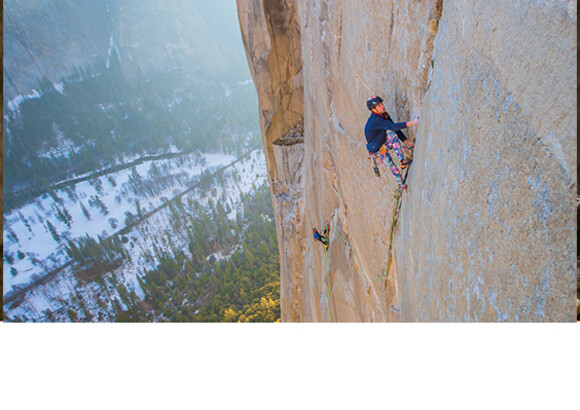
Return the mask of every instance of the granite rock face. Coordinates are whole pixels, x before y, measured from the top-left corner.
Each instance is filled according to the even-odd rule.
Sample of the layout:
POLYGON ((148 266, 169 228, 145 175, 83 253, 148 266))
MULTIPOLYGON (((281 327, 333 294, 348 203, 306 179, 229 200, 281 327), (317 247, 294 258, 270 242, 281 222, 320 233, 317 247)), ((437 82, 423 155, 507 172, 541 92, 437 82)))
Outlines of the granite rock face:
POLYGON ((433 79, 422 108, 424 120, 420 130, 410 182, 416 189, 411 189, 396 240, 396 261, 405 265, 406 274, 399 276, 403 320, 470 321, 555 321, 574 320, 576 268, 574 264, 576 225, 573 219, 574 195, 577 190, 576 152, 576 40, 573 30, 576 24, 576 8, 571 2, 553 2, 549 5, 514 5, 508 8, 487 2, 475 6, 466 2, 445 3, 435 46, 433 79), (413 255, 419 248, 422 256, 413 255))
POLYGON ((277 234, 281 257, 281 321, 301 321, 303 314, 302 283, 303 260, 302 256, 305 247, 304 208, 304 128, 302 61, 300 29, 295 0, 262 1, 258 0, 239 0, 237 4, 243 40, 250 69, 259 97, 260 124, 273 203, 276 215, 277 234))
POLYGON ((356 2, 339 0, 272 1, 238 0, 238 10, 250 68, 259 94, 262 130, 275 208, 281 256, 282 321, 574 321, 576 280, 574 207, 577 188, 576 163, 576 51, 577 2, 561 0, 545 3, 453 1, 415 1, 356 2), (409 190, 402 195, 396 226, 395 180, 381 165, 382 178, 376 178, 367 158, 362 131, 368 115, 364 101, 375 93, 383 97, 386 109, 397 122, 421 116, 421 125, 404 131, 416 144, 408 177, 409 190), (274 142, 303 122, 304 144, 274 146, 274 142), (310 229, 331 223, 329 250, 313 240, 310 229))

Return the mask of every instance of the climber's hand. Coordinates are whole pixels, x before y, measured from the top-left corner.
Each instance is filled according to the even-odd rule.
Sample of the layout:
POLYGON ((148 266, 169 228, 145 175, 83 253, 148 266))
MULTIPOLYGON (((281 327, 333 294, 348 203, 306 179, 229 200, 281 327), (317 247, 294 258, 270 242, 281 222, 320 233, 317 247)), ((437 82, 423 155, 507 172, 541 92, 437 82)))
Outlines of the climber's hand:
POLYGON ((413 120, 409 121, 408 124, 410 126, 414 126, 419 124, 419 118, 417 115, 413 120))

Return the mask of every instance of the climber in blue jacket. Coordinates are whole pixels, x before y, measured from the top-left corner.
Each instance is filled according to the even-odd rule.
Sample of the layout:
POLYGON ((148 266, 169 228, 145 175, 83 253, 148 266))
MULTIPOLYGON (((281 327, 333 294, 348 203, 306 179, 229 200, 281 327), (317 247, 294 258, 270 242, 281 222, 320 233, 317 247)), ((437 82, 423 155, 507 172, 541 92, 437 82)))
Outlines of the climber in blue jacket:
MULTIPOLYGON (((328 247, 328 240, 327 236, 323 235, 319 233, 316 227, 315 226, 312 230, 313 235, 315 240, 317 240, 321 242, 325 247, 326 250, 328 247)), ((325 228, 325 235, 327 232, 327 228, 325 228)))
POLYGON ((402 169, 406 168, 410 164, 410 160, 405 159, 401 150, 401 141, 411 148, 414 147, 414 143, 405 136, 401 130, 419 124, 419 117, 407 122, 394 122, 386 111, 382 99, 377 96, 372 96, 367 102, 367 107, 371 112, 364 129, 365 137, 367 141, 366 147, 369 152, 375 159, 380 158, 381 162, 390 169, 396 180, 400 189, 405 189, 408 187, 403 183, 401 174, 399 170, 388 153, 388 150, 393 150, 397 156, 402 169))

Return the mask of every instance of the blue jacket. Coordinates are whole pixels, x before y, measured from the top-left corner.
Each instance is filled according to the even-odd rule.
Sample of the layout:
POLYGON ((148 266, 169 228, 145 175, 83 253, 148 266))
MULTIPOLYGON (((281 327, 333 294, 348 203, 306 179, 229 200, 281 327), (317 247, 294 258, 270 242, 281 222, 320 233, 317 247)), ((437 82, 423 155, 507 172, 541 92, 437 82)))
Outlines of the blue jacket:
POLYGON ((372 112, 366 123, 364 131, 367 142, 366 147, 369 152, 373 153, 377 152, 386 140, 386 131, 389 130, 395 131, 400 140, 404 141, 407 139, 401 130, 407 127, 405 122, 394 123, 386 112, 384 116, 373 113, 372 112))
POLYGON ((319 234, 318 231, 314 231, 316 232, 313 232, 314 239, 318 240, 324 244, 325 246, 327 243, 327 238, 324 236, 319 234))

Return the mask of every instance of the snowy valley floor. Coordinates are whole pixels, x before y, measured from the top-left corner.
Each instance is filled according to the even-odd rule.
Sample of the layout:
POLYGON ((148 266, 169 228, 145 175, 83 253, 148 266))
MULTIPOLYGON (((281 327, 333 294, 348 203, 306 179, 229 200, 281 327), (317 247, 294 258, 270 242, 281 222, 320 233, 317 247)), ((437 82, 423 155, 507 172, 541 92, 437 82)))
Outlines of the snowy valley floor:
MULTIPOLYGON (((126 256, 117 268, 95 279, 83 280, 74 266, 68 266, 45 283, 40 283, 12 302, 4 305, 4 319, 10 321, 114 321, 118 312, 125 310, 134 300, 143 300, 142 278, 146 271, 156 268, 163 250, 191 252, 192 237, 182 225, 185 220, 171 203, 173 198, 180 196, 181 209, 191 209, 191 205, 200 206, 200 212, 215 213, 219 207, 232 222, 239 218, 241 198, 267 183, 264 153, 256 149, 237 163, 232 155, 212 154, 190 154, 177 158, 149 162, 90 181, 81 182, 72 189, 57 191, 55 197, 46 195, 23 207, 4 216, 4 299, 71 260, 65 249, 67 244, 87 235, 95 239, 108 237, 120 231, 124 226, 164 204, 168 204, 122 235, 126 256)), ((218 246, 205 258, 213 262, 228 258, 239 246, 232 242, 231 247, 218 246)), ((195 238, 196 241, 207 242, 209 238, 195 238)), ((206 235, 215 235, 209 226, 206 235)))

